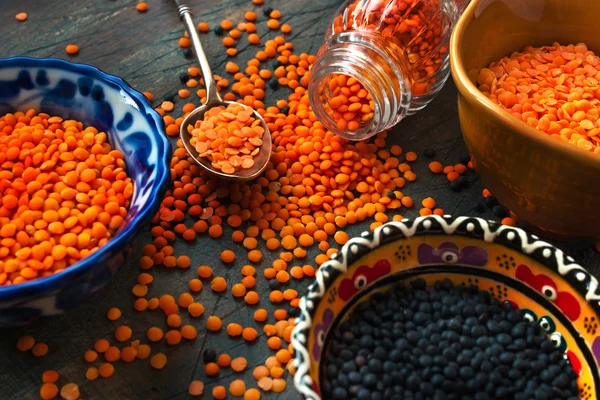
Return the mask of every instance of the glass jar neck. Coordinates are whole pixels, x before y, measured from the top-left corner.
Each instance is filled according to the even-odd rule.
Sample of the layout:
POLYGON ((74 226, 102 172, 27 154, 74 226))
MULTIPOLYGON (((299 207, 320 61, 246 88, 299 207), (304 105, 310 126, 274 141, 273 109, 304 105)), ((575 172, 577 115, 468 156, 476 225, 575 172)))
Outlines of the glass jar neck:
POLYGON ((316 61, 311 70, 309 86, 309 98, 313 111, 326 128, 338 135, 351 140, 360 140, 365 139, 393 126, 407 115, 411 101, 410 70, 402 49, 376 32, 368 30, 353 30, 332 35, 319 51, 316 61), (357 129, 349 130, 332 115, 329 105, 330 97, 330 82, 341 74, 356 79, 370 93, 373 109, 373 117, 362 122, 357 129))

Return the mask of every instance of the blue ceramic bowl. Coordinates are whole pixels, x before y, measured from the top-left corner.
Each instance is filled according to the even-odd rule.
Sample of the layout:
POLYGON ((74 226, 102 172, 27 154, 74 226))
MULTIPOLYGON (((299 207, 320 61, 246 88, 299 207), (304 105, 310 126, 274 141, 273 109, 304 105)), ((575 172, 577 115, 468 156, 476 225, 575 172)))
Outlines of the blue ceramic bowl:
POLYGON ((60 314, 84 301, 88 296, 105 285, 123 263, 131 248, 136 235, 144 224, 150 221, 157 210, 170 179, 169 163, 172 153, 172 146, 165 136, 162 118, 152 109, 142 94, 134 90, 121 79, 103 72, 92 66, 77 64, 57 59, 37 59, 21 57, 0 59, 0 114, 31 109, 68 119, 76 119, 107 133, 110 144, 124 154, 128 174, 134 182, 134 195, 124 224, 107 244, 94 253, 60 273, 33 281, 12 286, 0 287, 0 327, 24 325, 41 318, 60 314))

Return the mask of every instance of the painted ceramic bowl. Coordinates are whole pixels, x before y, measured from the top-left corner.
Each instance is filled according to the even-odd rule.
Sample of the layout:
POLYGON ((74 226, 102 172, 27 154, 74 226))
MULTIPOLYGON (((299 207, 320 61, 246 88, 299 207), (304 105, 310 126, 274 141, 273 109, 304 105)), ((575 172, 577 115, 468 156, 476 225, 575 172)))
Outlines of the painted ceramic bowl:
POLYGON ((600 55, 600 35, 596 34, 600 15, 600 2, 591 0, 472 0, 455 27, 450 43, 451 72, 459 92, 458 109, 463 136, 473 159, 475 169, 482 182, 502 204, 517 215, 521 222, 545 235, 559 238, 596 237, 600 235, 600 211, 596 200, 600 194, 600 156, 553 138, 537 130, 511 114, 487 98, 476 86, 478 72, 491 63, 529 46, 545 46, 557 41, 563 45, 583 43, 600 55))
POLYGON ((292 335, 296 366, 295 385, 305 399, 320 400, 321 363, 328 344, 328 336, 359 302, 369 298, 374 292, 384 290, 400 280, 410 281, 423 277, 430 285, 447 277, 456 284, 474 284, 501 301, 510 301, 513 306, 524 310, 524 317, 536 321, 547 331, 555 345, 568 357, 579 376, 578 381, 582 391, 582 399, 596 398, 599 385, 598 362, 600 358, 600 293, 597 280, 571 258, 550 244, 520 229, 501 225, 476 218, 427 216, 412 221, 392 222, 352 239, 328 262, 319 269, 314 282, 300 302, 301 312, 292 335))
POLYGON ((129 211, 121 228, 107 244, 94 253, 60 273, 29 282, 11 286, 0 286, 0 327, 23 325, 40 318, 60 314, 84 301, 90 294, 104 286, 123 263, 140 228, 151 220, 158 208, 162 196, 170 179, 169 163, 172 152, 172 146, 163 133, 164 129, 162 118, 151 108, 142 94, 134 90, 121 79, 104 73, 94 67, 72 63, 56 59, 37 59, 17 57, 0 60, 0 115, 10 112, 23 111, 33 108, 37 111, 60 116, 64 119, 76 119, 106 132, 111 145, 124 153, 128 174, 134 182, 134 193, 129 211))

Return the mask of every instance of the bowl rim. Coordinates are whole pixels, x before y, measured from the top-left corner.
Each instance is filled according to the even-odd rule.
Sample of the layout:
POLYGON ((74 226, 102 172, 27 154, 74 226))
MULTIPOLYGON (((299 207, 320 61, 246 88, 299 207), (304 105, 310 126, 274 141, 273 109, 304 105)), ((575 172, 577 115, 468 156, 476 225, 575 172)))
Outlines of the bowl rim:
POLYGON ((546 148, 562 153, 580 163, 586 162, 591 163, 600 168, 600 155, 585 151, 571 144, 553 138, 526 123, 502 108, 487 97, 476 87, 470 79, 460 56, 460 48, 466 30, 474 19, 476 10, 484 0, 472 0, 456 23, 450 39, 450 67, 454 82, 459 90, 459 94, 487 110, 493 117, 519 134, 539 143, 546 148))
POLYGON ((96 263, 107 253, 120 251, 120 248, 130 244, 142 227, 155 213, 171 179, 169 164, 173 150, 171 143, 164 133, 164 120, 151 106, 145 96, 126 82, 123 78, 107 73, 92 65, 72 62, 57 58, 39 58, 19 56, 5 58, 0 58, 0 69, 5 67, 42 68, 53 68, 75 73, 94 78, 117 86, 131 97, 136 104, 151 128, 151 132, 144 131, 147 135, 152 135, 160 147, 159 159, 157 163, 157 178, 154 182, 148 199, 144 207, 140 208, 140 212, 101 248, 59 273, 18 284, 6 286, 0 286, 0 300, 5 301, 14 300, 24 297, 42 297, 42 293, 52 292, 60 289, 73 279, 89 272, 96 263))
POLYGON ((294 380, 295 387, 306 399, 317 400, 322 399, 312 388, 312 377, 308 374, 312 357, 308 347, 308 339, 314 315, 321 301, 325 298, 328 289, 338 277, 347 273, 348 267, 367 254, 385 244, 417 236, 445 235, 465 237, 502 245, 539 262, 562 277, 574 290, 585 298, 595 312, 600 316, 600 292, 597 279, 575 260, 553 245, 520 228, 508 226, 476 217, 457 217, 432 215, 410 219, 404 219, 399 222, 388 222, 371 232, 367 231, 349 240, 343 247, 318 269, 314 280, 300 301, 300 312, 292 333, 292 344, 294 351, 294 365, 296 369, 294 380))

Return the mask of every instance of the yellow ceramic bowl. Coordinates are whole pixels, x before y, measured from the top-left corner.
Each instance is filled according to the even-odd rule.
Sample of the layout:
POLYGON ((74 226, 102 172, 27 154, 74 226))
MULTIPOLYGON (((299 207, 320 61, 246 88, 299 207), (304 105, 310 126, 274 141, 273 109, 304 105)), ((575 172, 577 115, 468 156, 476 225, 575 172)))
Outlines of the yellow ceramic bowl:
POLYGON ((583 42, 596 54, 600 54, 600 0, 472 0, 456 27, 450 43, 451 72, 459 91, 458 106, 461 125, 466 143, 474 160, 475 168, 482 182, 498 199, 501 203, 529 225, 551 236, 567 238, 600 236, 600 208, 597 203, 600 193, 600 157, 553 138, 531 127, 498 106, 482 94, 474 83, 480 69, 528 45, 541 46, 558 42, 565 45, 583 42))
POLYGON ((330 335, 356 305, 368 298, 376 291, 385 290, 400 280, 409 281, 422 277, 430 284, 448 278, 456 284, 474 284, 502 302, 507 300, 515 307, 522 309, 524 318, 537 322, 550 336, 556 347, 565 353, 579 376, 578 382, 582 399, 597 399, 599 384, 598 362, 600 355, 600 297, 597 280, 571 258, 552 245, 518 228, 503 226, 477 218, 428 216, 411 221, 392 222, 350 240, 331 260, 320 267, 313 283, 300 301, 300 313, 292 337, 296 363, 295 386, 307 400, 321 400, 321 380, 322 364, 330 335))

